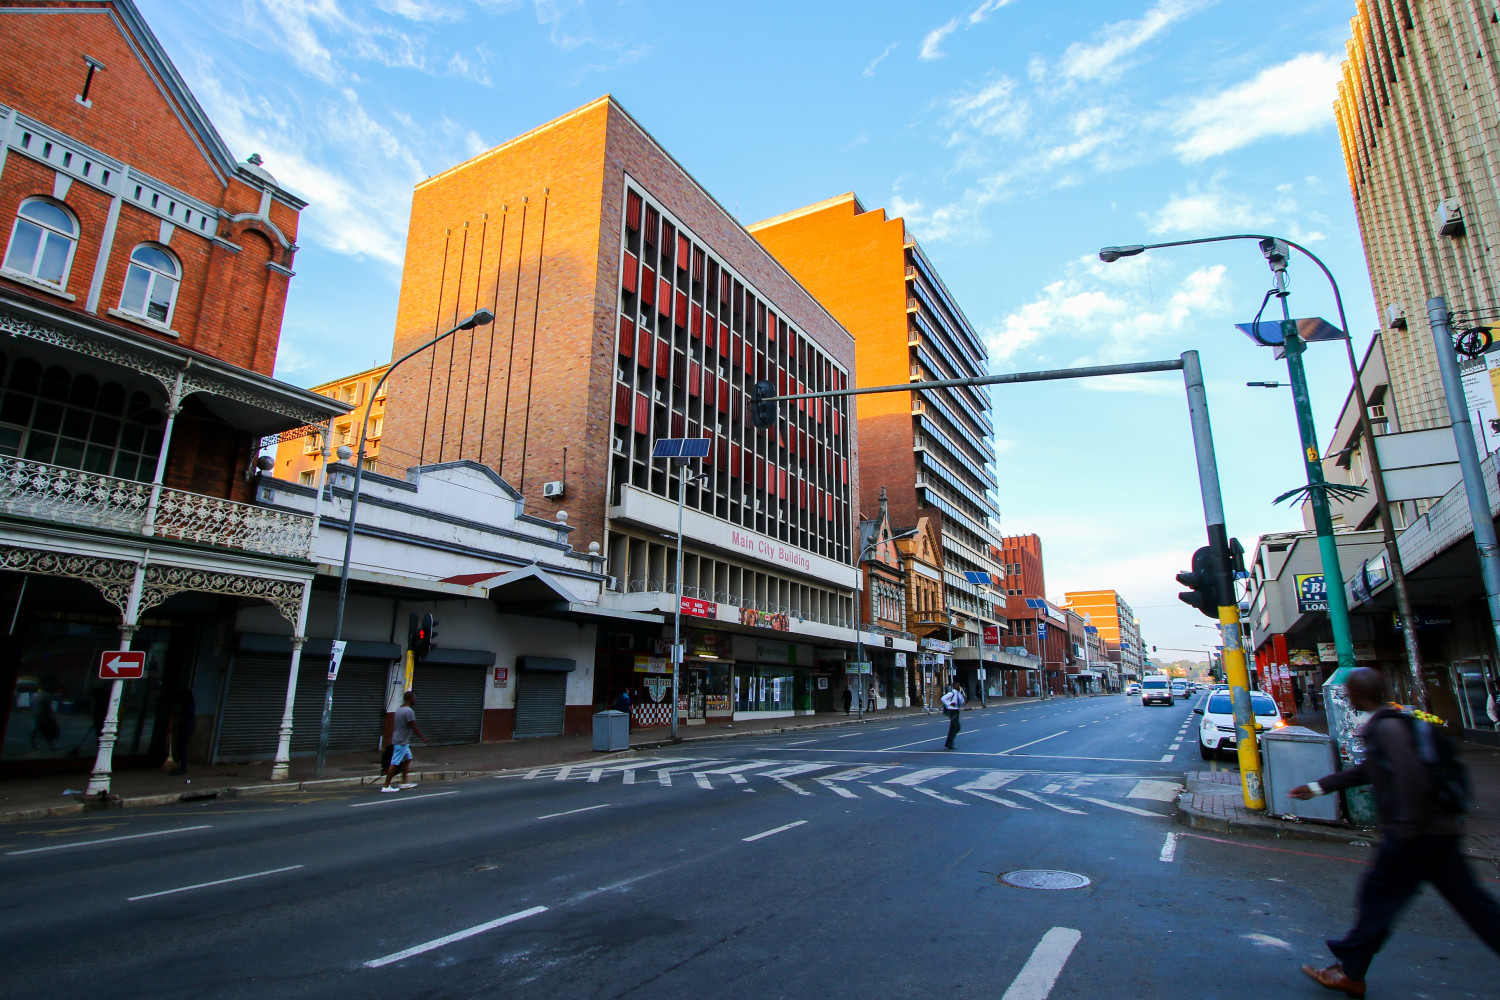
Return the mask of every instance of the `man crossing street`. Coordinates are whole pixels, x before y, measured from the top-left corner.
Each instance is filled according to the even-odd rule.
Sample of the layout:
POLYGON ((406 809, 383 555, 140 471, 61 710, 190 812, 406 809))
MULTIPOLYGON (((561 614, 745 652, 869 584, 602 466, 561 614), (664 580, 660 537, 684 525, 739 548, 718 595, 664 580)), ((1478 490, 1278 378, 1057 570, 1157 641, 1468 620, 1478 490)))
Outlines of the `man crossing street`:
POLYGON ((961 690, 956 682, 950 682, 948 690, 941 699, 943 707, 949 718, 949 729, 945 748, 951 750, 955 749, 955 740, 961 728, 960 720, 962 707, 965 702, 965 698, 961 690))

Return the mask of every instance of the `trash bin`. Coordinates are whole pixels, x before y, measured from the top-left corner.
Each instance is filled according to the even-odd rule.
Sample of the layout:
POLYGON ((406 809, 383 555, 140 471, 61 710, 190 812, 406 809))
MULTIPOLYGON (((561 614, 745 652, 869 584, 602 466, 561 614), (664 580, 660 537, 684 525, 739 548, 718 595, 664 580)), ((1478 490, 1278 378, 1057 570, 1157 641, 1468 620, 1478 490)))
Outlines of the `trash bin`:
POLYGON ((1318 779, 1336 770, 1333 741, 1331 737, 1304 727, 1292 726, 1263 732, 1260 737, 1267 808, 1269 814, 1335 823, 1342 819, 1341 797, 1337 795, 1320 796, 1305 801, 1291 798, 1288 793, 1291 789, 1318 779))
POLYGON ((593 751, 617 751, 629 749, 629 714, 613 710, 597 712, 593 717, 593 751))

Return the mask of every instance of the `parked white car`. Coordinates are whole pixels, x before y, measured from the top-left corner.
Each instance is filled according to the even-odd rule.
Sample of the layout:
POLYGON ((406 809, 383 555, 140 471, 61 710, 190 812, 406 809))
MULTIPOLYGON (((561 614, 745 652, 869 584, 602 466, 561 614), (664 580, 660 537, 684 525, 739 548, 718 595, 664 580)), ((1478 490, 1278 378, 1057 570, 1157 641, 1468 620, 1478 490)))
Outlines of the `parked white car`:
MULTIPOLYGON (((1204 705, 1193 710, 1195 714, 1201 714, 1199 741, 1201 758, 1205 760, 1213 759, 1220 751, 1235 751, 1237 747, 1237 733, 1235 729, 1230 691, 1214 690, 1208 697, 1204 705)), ((1274 700, 1268 695, 1261 692, 1248 692, 1258 729, 1284 728, 1286 724, 1274 700)))

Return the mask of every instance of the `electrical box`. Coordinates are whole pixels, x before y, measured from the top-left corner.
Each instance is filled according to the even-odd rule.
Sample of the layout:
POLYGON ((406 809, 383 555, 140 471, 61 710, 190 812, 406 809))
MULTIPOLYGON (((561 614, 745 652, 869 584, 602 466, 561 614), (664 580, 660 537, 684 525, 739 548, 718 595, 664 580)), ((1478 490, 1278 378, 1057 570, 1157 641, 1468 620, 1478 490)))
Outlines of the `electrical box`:
POLYGON ((1263 732, 1259 738, 1263 761, 1267 813, 1277 816, 1289 816, 1337 824, 1342 818, 1339 795, 1331 794, 1304 800, 1293 799, 1287 794, 1291 789, 1328 775, 1336 770, 1332 737, 1304 727, 1292 726, 1263 732))
POLYGON ((547 498, 554 498, 563 497, 565 490, 565 485, 563 481, 550 481, 543 484, 543 496, 547 498))
POLYGON ((1456 237, 1464 234, 1464 222, 1460 205, 1456 198, 1440 200, 1434 211, 1433 221, 1439 236, 1456 237))

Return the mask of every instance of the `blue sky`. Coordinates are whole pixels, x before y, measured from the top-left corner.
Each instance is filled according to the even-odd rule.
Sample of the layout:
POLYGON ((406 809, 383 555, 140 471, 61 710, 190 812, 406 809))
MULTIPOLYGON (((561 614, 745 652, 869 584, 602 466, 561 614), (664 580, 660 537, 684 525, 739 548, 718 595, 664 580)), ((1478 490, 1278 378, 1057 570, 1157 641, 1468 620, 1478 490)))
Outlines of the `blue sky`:
MULTIPOLYGON (((1308 243, 1338 276, 1360 352, 1377 321, 1331 108, 1354 5, 1346 0, 1310 0, 1276 8, 1235 0, 968 0, 962 3, 683 3, 636 0, 138 0, 142 11, 238 158, 258 151, 281 182, 308 200, 276 372, 305 386, 388 359, 413 183, 610 91, 745 224, 853 189, 866 205, 904 216, 991 350, 995 372, 1173 357, 1190 348, 1202 352, 1231 531, 1250 547, 1257 533, 1300 527, 1300 515, 1270 500, 1303 480, 1289 392, 1244 387, 1246 380, 1285 380, 1285 368, 1230 328, 1254 314, 1270 278, 1253 243, 1159 252, 1105 267, 1094 256, 1101 245, 1267 230, 1308 243)), ((1204 539, 1180 379, 1164 375, 995 390, 1002 530, 1043 535, 1049 594, 1113 586, 1137 609, 1146 637, 1168 660, 1215 641, 1203 617, 1176 602, 1174 576, 1204 539)), ((1325 343, 1308 356, 1320 428, 1329 429, 1349 383, 1342 349, 1325 343)), ((1335 316, 1327 287, 1308 264, 1294 264, 1293 314, 1335 316)))

